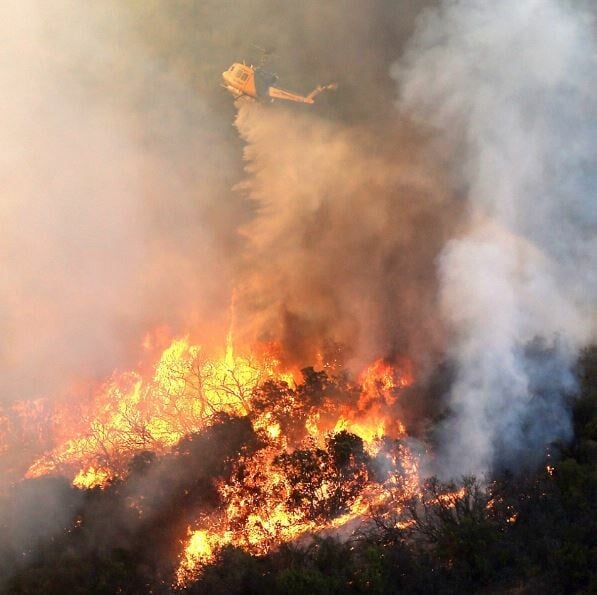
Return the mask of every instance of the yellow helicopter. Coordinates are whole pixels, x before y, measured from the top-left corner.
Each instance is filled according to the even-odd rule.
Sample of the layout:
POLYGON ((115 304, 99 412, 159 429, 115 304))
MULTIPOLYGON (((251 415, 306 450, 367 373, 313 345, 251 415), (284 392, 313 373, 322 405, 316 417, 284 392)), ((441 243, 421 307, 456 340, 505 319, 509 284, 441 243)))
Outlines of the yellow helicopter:
POLYGON ((277 87, 278 75, 266 71, 260 66, 256 66, 235 62, 227 70, 222 73, 224 83, 222 86, 236 98, 245 96, 262 101, 266 100, 273 101, 277 99, 309 104, 313 104, 315 99, 321 92, 338 88, 336 84, 322 85, 317 87, 307 95, 302 95, 277 87))

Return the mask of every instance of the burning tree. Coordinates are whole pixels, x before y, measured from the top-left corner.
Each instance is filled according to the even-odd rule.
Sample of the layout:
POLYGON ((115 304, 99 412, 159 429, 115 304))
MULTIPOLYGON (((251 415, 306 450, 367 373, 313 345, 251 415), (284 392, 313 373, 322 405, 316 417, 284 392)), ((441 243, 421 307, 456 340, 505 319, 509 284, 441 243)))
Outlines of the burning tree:
POLYGON ((322 528, 335 529, 357 521, 365 522, 374 505, 387 513, 399 500, 388 496, 390 490, 412 489, 417 482, 417 468, 406 445, 391 450, 392 441, 405 435, 403 426, 395 420, 394 405, 402 389, 412 381, 409 373, 403 376, 387 362, 377 361, 355 382, 345 374, 305 368, 298 377, 283 370, 274 356, 262 350, 260 357, 235 355, 230 336, 222 358, 209 358, 202 348, 182 339, 174 340, 161 354, 149 373, 138 372, 116 373, 95 391, 78 416, 59 415, 56 419, 74 421, 56 429, 57 443, 31 465, 26 476, 31 478, 63 473, 80 489, 96 488, 119 491, 136 521, 164 516, 156 511, 175 491, 177 505, 167 516, 170 528, 159 525, 171 550, 183 546, 176 582, 181 585, 195 579, 225 545, 240 547, 253 554, 261 555, 322 528), (176 461, 202 461, 193 477, 182 476, 176 461), (154 485, 150 496, 143 486, 154 485), (387 430, 394 437, 381 440, 387 430), (229 432, 234 426, 236 434, 233 440, 229 432))

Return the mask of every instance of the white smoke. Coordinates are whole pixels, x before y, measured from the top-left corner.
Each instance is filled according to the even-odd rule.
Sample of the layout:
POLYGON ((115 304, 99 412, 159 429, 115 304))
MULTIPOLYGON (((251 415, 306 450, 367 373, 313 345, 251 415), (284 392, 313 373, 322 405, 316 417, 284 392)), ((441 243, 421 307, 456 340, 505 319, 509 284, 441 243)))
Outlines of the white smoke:
POLYGON ((3 91, 0 100, 0 178, 2 189, 0 216, 2 266, 0 273, 0 402, 59 393, 72 378, 101 377, 136 360, 143 335, 157 325, 169 325, 174 332, 209 319, 213 321, 229 293, 227 270, 211 236, 218 231, 205 214, 228 190, 231 152, 212 132, 217 125, 196 90, 161 66, 136 39, 124 8, 112 3, 82 5, 72 0, 25 0, 0 4, 0 81, 3 91))
POLYGON ((464 0, 444 3, 423 14, 405 57, 392 71, 401 88, 401 107, 437 131, 436 155, 448 162, 469 206, 468 232, 446 244, 439 262, 442 314, 453 335, 448 352, 457 365, 457 377, 451 392, 451 416, 443 426, 444 468, 449 474, 484 472, 496 466, 537 459, 550 441, 571 436, 571 423, 564 396, 574 390, 572 367, 579 350, 593 338, 597 289, 597 213, 594 191, 596 180, 594 140, 597 129, 597 102, 592 83, 597 65, 591 15, 580 7, 556 0, 464 0))

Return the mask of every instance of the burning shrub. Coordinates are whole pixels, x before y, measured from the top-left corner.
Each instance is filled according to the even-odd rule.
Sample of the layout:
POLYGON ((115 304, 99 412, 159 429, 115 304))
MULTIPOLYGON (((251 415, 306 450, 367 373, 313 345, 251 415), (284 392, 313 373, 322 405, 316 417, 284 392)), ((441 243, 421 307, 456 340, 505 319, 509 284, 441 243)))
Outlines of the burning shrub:
POLYGON ((330 436, 326 439, 326 449, 315 447, 308 449, 298 449, 291 453, 283 453, 275 458, 274 465, 280 469, 290 484, 290 492, 289 497, 293 507, 306 512, 305 518, 311 521, 328 522, 335 517, 347 511, 367 483, 369 475, 367 465, 369 458, 364 450, 362 440, 356 435, 344 431, 330 436))

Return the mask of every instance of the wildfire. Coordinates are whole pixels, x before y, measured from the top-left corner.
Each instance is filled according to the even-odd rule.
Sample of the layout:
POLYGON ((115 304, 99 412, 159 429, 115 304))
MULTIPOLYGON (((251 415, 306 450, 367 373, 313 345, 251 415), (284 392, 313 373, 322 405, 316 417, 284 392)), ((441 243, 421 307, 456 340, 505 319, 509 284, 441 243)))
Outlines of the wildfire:
POLYGON ((55 472, 71 475, 76 474, 76 485, 83 487, 102 485, 114 477, 123 475, 132 454, 144 450, 162 453, 180 441, 183 436, 201 430, 216 413, 226 413, 243 416, 250 412, 250 402, 253 389, 267 378, 279 378, 292 384, 292 376, 277 371, 278 362, 270 356, 260 361, 234 355, 230 338, 223 358, 217 359, 206 359, 200 346, 192 344, 185 338, 175 340, 163 351, 152 375, 146 380, 137 372, 116 374, 96 392, 88 411, 81 412, 79 424, 61 433, 74 434, 36 461, 27 471, 26 477, 31 478, 55 472))
POLYGON ((75 477, 72 482, 73 485, 82 489, 88 489, 96 487, 100 487, 106 483, 111 477, 110 471, 106 469, 97 469, 91 466, 89 469, 80 471, 75 477))
MULTIPOLYGON (((302 381, 281 368, 279 361, 267 351, 258 357, 234 353, 231 333, 220 357, 208 357, 203 348, 182 337, 174 340, 163 350, 148 373, 137 372, 116 373, 100 387, 77 415, 56 412, 58 443, 30 466, 25 475, 30 478, 59 473, 70 477, 75 488, 86 489, 107 486, 113 479, 126 477, 132 456, 143 451, 166 455, 185 437, 203 431, 222 415, 247 419, 259 443, 252 451, 238 452, 228 475, 217 479, 218 506, 211 512, 202 514, 187 531, 176 579, 179 586, 188 583, 228 545, 240 547, 253 554, 264 554, 278 545, 317 531, 344 529, 367 514, 382 515, 397 527, 406 526, 399 514, 404 501, 416 493, 419 485, 417 461, 403 440, 407 433, 392 408, 400 396, 400 391, 413 381, 408 364, 377 360, 363 372, 355 383, 308 368, 302 371, 302 381)), ((153 342, 147 337, 143 345, 149 353, 153 348, 153 342)))
MULTIPOLYGON (((258 414, 253 424, 256 429, 264 429, 271 440, 270 446, 253 455, 239 460, 232 475, 233 479, 220 484, 219 491, 226 508, 225 514, 203 522, 202 528, 190 530, 177 575, 178 585, 185 585, 197 575, 205 565, 213 562, 219 550, 226 545, 240 547, 253 554, 264 554, 277 545, 314 532, 344 528, 367 515, 391 516, 396 527, 405 528, 412 522, 399 519, 403 503, 417 493, 419 486, 417 461, 406 446, 390 439, 384 445, 386 421, 390 406, 395 403, 397 390, 408 385, 408 381, 399 379, 396 370, 379 360, 365 371, 361 378, 365 379, 356 398, 359 406, 352 410, 333 400, 320 402, 314 411, 299 411, 294 419, 302 421, 301 440, 290 448, 288 436, 281 433, 281 420, 285 411, 296 409, 296 395, 282 394, 263 415, 258 414), (383 476, 376 479, 371 475, 373 457, 383 476), (338 460, 338 452, 351 447, 356 448, 343 460, 338 460)), ((403 424, 394 423, 394 439, 406 436, 403 424)))
POLYGON ((212 560, 215 545, 214 542, 215 535, 210 535, 206 530, 197 530, 199 531, 189 532, 189 537, 182 561, 181 568, 191 568, 198 563, 205 564, 212 560))
MULTIPOLYGON (((236 469, 243 468, 243 477, 219 485, 221 500, 227 504, 225 513, 202 522, 208 527, 189 531, 177 574, 178 585, 185 585, 198 575, 204 566, 214 561, 219 550, 226 545, 240 547, 253 554, 262 555, 281 543, 291 541, 311 533, 347 527, 369 514, 392 518, 396 527, 405 528, 412 521, 401 521, 399 517, 403 503, 418 492, 419 481, 417 465, 409 451, 403 447, 383 480, 374 481, 365 465, 353 459, 338 473, 331 462, 320 452, 314 468, 308 464, 304 468, 310 470, 301 480, 287 470, 288 459, 298 453, 297 459, 303 462, 307 459, 308 450, 298 450, 289 455, 273 447, 260 451, 255 456, 240 460, 236 469)), ((327 442, 346 436, 330 434, 327 442)))

